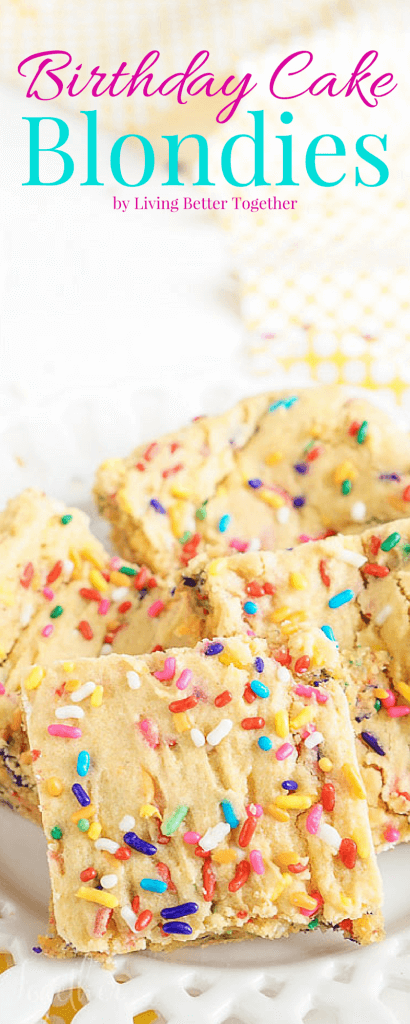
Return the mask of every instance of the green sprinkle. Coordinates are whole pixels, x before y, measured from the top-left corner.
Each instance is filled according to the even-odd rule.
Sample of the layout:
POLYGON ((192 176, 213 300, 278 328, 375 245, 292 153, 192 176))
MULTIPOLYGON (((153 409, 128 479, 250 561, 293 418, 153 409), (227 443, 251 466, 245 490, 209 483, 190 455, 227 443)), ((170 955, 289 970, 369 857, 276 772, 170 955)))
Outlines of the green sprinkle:
POLYGON ((63 607, 60 605, 56 605, 52 610, 50 613, 50 618, 54 619, 60 617, 63 613, 63 607))
POLYGON ((308 927, 309 930, 313 930, 317 928, 319 924, 319 920, 317 917, 315 918, 309 922, 308 927))
POLYGON ((405 556, 408 556, 410 553, 410 544, 404 544, 402 549, 405 556))
POLYGON ((89 830, 90 826, 90 822, 87 818, 82 818, 78 821, 77 825, 80 831, 85 832, 89 830))
POLYGON ((185 531, 183 535, 179 538, 179 542, 183 545, 184 544, 191 538, 192 534, 190 531, 185 531))
POLYGON ((381 706, 381 702, 378 698, 375 700, 374 707, 376 711, 376 712, 380 711, 381 706))
POLYGON ((341 491, 343 495, 347 495, 351 492, 352 484, 350 480, 349 479, 345 479, 342 483, 341 487, 341 491))
POLYGON ((207 512, 206 507, 207 506, 203 505, 201 507, 196 510, 195 515, 198 520, 203 520, 206 518, 207 512))
POLYGON ((126 566, 122 566, 119 571, 121 573, 131 577, 136 575, 138 571, 134 568, 126 566))
POLYGON ((53 839, 57 840, 61 839, 63 834, 61 829, 59 827, 55 826, 54 826, 51 831, 51 835, 53 839))
POLYGON ((401 539, 401 535, 397 532, 393 532, 382 542, 381 546, 381 550, 385 551, 389 551, 399 543, 401 539))
POLYGON ((162 826, 161 831, 166 836, 172 835, 179 827, 185 818, 189 810, 188 805, 180 805, 166 822, 162 826))
POLYGON ((72 521, 73 516, 69 514, 68 514, 61 516, 61 520, 60 520, 62 525, 66 525, 70 522, 72 521))
POLYGON ((357 436, 357 441, 359 444, 363 444, 366 438, 368 431, 368 421, 364 420, 366 421, 363 421, 358 431, 357 436))

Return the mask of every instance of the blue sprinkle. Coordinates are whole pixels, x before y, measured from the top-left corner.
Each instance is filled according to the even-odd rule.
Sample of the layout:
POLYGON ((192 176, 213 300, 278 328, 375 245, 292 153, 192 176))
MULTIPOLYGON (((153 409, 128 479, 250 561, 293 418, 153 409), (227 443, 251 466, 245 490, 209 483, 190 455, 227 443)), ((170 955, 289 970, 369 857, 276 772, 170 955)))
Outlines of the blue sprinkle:
POLYGON ((192 588, 196 586, 197 581, 193 578, 188 577, 184 577, 183 579, 183 583, 184 585, 192 588))
POLYGON ((190 915, 196 913, 199 908, 198 904, 194 902, 187 902, 187 903, 172 907, 163 908, 161 911, 161 916, 166 919, 174 919, 190 915))
POLYGON ((298 396, 292 396, 292 397, 285 399, 283 402, 285 408, 290 408, 294 403, 298 401, 298 396))
POLYGON ((219 655, 224 649, 224 645, 219 642, 209 644, 204 652, 205 656, 210 656, 219 655))
POLYGON ((262 485, 262 480, 258 478, 253 478, 255 479, 249 479, 248 482, 249 486, 254 489, 259 489, 262 485))
POLYGON ((91 803, 90 798, 81 785, 76 782, 72 787, 72 791, 81 806, 86 807, 91 803))
POLYGON ((330 599, 328 603, 331 609, 336 609, 349 602, 353 600, 355 595, 353 591, 349 589, 343 590, 345 591, 340 592, 330 599))
POLYGON ((165 923, 162 927, 163 932, 167 934, 183 934, 188 935, 192 934, 192 929, 190 925, 186 922, 176 921, 172 922, 165 923))
POLYGON ((82 777, 86 776, 89 770, 90 764, 90 754, 86 751, 82 751, 78 754, 77 763, 77 774, 82 777))
POLYGON ((166 510, 165 509, 160 502, 156 498, 152 498, 150 501, 150 505, 158 512, 162 514, 166 514, 166 510))
POLYGON ((309 471, 309 467, 307 463, 298 463, 294 465, 294 469, 301 475, 305 475, 309 471))
POLYGON ((222 810, 226 821, 232 829, 237 827, 239 820, 236 815, 233 806, 229 801, 225 800, 221 802, 222 810))
POLYGON ((258 745, 262 751, 268 751, 272 749, 272 741, 266 736, 261 736, 258 740, 258 745))
POLYGON ((147 891, 161 893, 165 892, 167 889, 167 883, 163 881, 155 879, 147 878, 143 878, 140 882, 140 887, 147 891))
POLYGON ((378 754, 381 756, 385 756, 385 752, 374 735, 366 731, 361 732, 361 737, 366 744, 378 754))
POLYGON ((227 530, 231 520, 231 516, 228 514, 224 514, 221 518, 219 522, 219 530, 222 534, 223 533, 227 530))
POLYGON ((264 662, 262 658, 260 657, 256 657, 254 663, 255 670, 259 673, 262 673, 264 670, 264 662))
POLYGON ((269 413, 270 412, 276 411, 279 407, 284 406, 284 400, 282 399, 278 400, 270 405, 269 409, 269 413))
POLYGON ((260 680, 251 680, 250 687, 254 694, 262 698, 266 698, 270 696, 270 691, 268 687, 260 680))
POLYGON ((285 780, 282 784, 282 788, 285 790, 289 792, 296 791, 298 788, 298 783, 292 780, 285 780))
POLYGON ((289 408, 298 400, 298 396, 294 396, 287 399, 281 399, 271 404, 269 408, 269 412, 275 411, 280 407, 289 408))
POLYGON ((244 610, 247 614, 252 615, 257 613, 258 609, 258 607, 256 603, 252 601, 246 601, 244 605, 244 610))
POLYGON ((332 627, 326 624, 321 627, 321 630, 325 635, 328 639, 337 644, 337 643, 332 627))
POLYGON ((306 499, 304 496, 300 495, 301 496, 297 496, 293 499, 293 503, 294 507, 298 508, 303 507, 306 501, 306 499))
POLYGON ((143 840, 134 832, 131 831, 126 833, 123 837, 125 843, 136 851, 146 855, 153 856, 157 851, 157 847, 143 840))

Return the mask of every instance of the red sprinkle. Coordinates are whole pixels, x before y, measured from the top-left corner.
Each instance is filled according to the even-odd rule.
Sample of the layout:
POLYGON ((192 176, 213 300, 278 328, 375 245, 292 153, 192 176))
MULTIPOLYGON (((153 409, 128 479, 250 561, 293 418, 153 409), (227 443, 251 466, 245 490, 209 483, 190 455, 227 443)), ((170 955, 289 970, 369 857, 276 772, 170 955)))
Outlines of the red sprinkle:
POLYGON ((130 601, 126 601, 119 605, 118 612, 121 614, 125 614, 132 607, 132 603, 130 601))
POLYGON ((274 594, 276 590, 275 586, 271 583, 269 582, 265 582, 263 586, 264 593, 267 595, 272 595, 274 594))
POLYGON ((140 899, 139 895, 136 895, 133 899, 131 903, 131 905, 133 912, 137 915, 138 915, 139 909, 140 899))
POLYGON ((348 432, 350 436, 355 436, 360 428, 361 424, 359 421, 352 421, 352 422, 349 428, 348 432))
POLYGON ((306 457, 306 461, 309 462, 315 461, 322 453, 323 452, 323 448, 319 445, 314 447, 307 453, 306 457))
POLYGON ((178 464, 162 471, 162 476, 165 480, 166 479, 171 476, 176 474, 180 471, 183 470, 184 467, 182 463, 178 463, 178 464))
POLYGON ((147 584, 148 580, 150 576, 149 570, 143 565, 136 576, 134 581, 134 585, 135 589, 140 590, 144 588, 147 584))
POLYGON ((320 802, 323 806, 324 810, 329 812, 333 811, 335 803, 335 789, 333 783, 325 783, 323 786, 320 798, 320 802))
POLYGON ((291 873, 298 874, 306 870, 307 865, 302 865, 301 863, 298 863, 294 864, 289 864, 287 870, 291 872, 291 873))
POLYGON ((260 717, 250 717, 242 720, 241 725, 243 729, 248 730, 257 730, 262 728, 265 726, 265 722, 264 718, 260 717))
POLYGON ((387 566, 380 565, 373 563, 367 563, 362 566, 362 572, 367 575, 379 578, 385 577, 391 572, 387 566))
POLYGON ((89 622, 85 620, 81 620, 78 626, 78 629, 84 638, 89 641, 93 639, 94 634, 89 622))
POLYGON ((100 907, 96 914, 93 932, 93 935, 97 937, 102 937, 106 932, 108 924, 112 916, 113 912, 112 908, 100 907))
POLYGON ((151 461, 155 456, 159 450, 159 446, 157 442, 154 442, 149 445, 144 454, 143 457, 146 461, 151 461))
POLYGON ((101 598, 101 595, 99 591, 93 588, 84 588, 86 587, 80 589, 79 593, 84 599, 90 601, 94 600, 95 601, 100 602, 101 598))
POLYGON ((37 749, 33 749, 32 752, 32 761, 34 762, 37 760, 41 753, 41 750, 37 749))
POLYGON ((408 485, 403 492, 402 497, 403 500, 407 502, 410 501, 410 485, 408 485))
POLYGON ((249 877, 251 868, 250 864, 248 860, 242 860, 237 864, 234 876, 228 884, 228 888, 230 892, 237 892, 247 881, 249 877))
POLYGON ((242 849, 249 845, 256 829, 257 823, 257 819, 252 816, 248 816, 243 825, 240 832, 238 840, 238 844, 242 849))
POLYGON ((273 656, 276 662, 283 666, 288 667, 290 666, 292 660, 288 647, 285 651, 283 648, 275 652, 273 656))
POLYGON ((171 454, 174 454, 177 449, 181 448, 181 444, 178 442, 175 441, 170 443, 170 450, 171 454))
POLYGON ((95 868, 90 866, 82 871, 80 874, 81 881, 85 882, 89 881, 97 876, 97 872, 95 868))
POLYGON ((131 856, 131 850, 124 846, 120 846, 116 851, 114 855, 116 859, 123 861, 128 860, 131 856))
POLYGON ((33 578, 34 574, 34 569, 33 565, 30 561, 25 567, 23 571, 22 576, 20 580, 21 585, 26 589, 28 589, 33 578))
POLYGON ((188 697, 177 701, 172 701, 169 705, 169 710, 173 713, 181 713, 193 708, 197 705, 198 701, 194 694, 193 694, 188 697))
POLYGON ((294 667, 296 674, 302 674, 306 672, 310 667, 310 657, 306 655, 297 659, 294 667))
POLYGON ((345 931, 350 932, 348 933, 353 934, 353 923, 351 919, 344 919, 339 923, 339 927, 345 931))
POLYGON ((245 910, 241 910, 239 911, 238 911, 236 916, 241 919, 243 919, 247 917, 248 916, 248 912, 245 910))
POLYGON ((246 585, 246 591, 248 595, 258 597, 263 595, 264 591, 262 585, 256 581, 252 581, 246 585))
POLYGON ((158 644, 153 648, 151 653, 154 653, 160 651, 160 652, 164 652, 164 648, 159 644, 158 644))
POLYGON ((204 861, 202 874, 203 876, 204 900, 208 902, 212 901, 216 885, 216 876, 211 866, 210 857, 209 857, 204 861))
POLYGON ((215 706, 219 707, 223 707, 229 703, 232 699, 232 694, 227 690, 216 696, 214 702, 215 706))
POLYGON ((370 539, 370 551, 373 556, 377 556, 378 553, 381 545, 381 538, 377 537, 376 535, 372 535, 370 539))
POLYGON ((356 863, 357 857, 357 847, 355 842, 349 838, 343 838, 339 850, 339 856, 345 866, 350 869, 353 869, 356 863))
POLYGON ((135 468, 139 470, 140 471, 145 471, 146 468, 142 462, 139 462, 135 464, 135 468))
POLYGON ((176 887, 172 880, 171 875, 169 868, 166 864, 162 862, 158 862, 156 866, 159 875, 162 881, 166 882, 168 887, 168 891, 173 892, 177 891, 176 887))
POLYGON ((155 577, 150 577, 148 580, 146 585, 148 589, 153 589, 157 587, 157 581, 155 577))
POLYGON ((138 931, 145 929, 151 922, 153 916, 151 910, 144 910, 139 916, 135 924, 135 929, 138 931))
POLYGON ((246 684, 243 694, 243 697, 245 701, 249 704, 253 703, 257 698, 257 695, 253 693, 249 684, 246 684))
POLYGON ((157 837, 156 842, 160 845, 167 845, 171 840, 171 836, 166 836, 162 834, 161 828, 161 824, 159 820, 160 819, 156 819, 157 827, 157 837))
POLYGON ((62 571, 63 567, 63 562, 60 560, 55 563, 55 564, 48 574, 46 578, 46 584, 49 585, 55 581, 60 575, 62 571))
POLYGON ((327 571, 327 564, 326 560, 322 559, 319 563, 319 568, 321 579, 323 583, 326 587, 330 586, 331 581, 327 571))

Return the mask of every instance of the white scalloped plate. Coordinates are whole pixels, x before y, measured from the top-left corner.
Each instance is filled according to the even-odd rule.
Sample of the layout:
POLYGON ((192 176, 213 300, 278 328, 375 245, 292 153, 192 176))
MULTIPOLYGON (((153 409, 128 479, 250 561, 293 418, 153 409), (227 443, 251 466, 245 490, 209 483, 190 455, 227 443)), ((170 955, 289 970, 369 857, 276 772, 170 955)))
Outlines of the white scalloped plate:
MULTIPOLYGON (((46 930, 49 887, 44 838, 38 828, 0 807, 0 949, 11 952, 16 965, 0 976, 0 1024, 38 1024, 57 993, 75 986, 84 990, 88 1002, 75 1017, 76 1024, 132 1024, 134 1015, 151 1008, 165 1024, 259 1024, 272 1021, 282 1024, 408 1024, 410 1017, 410 851, 405 845, 379 857, 385 888, 386 942, 363 950, 334 934, 322 935, 315 932, 275 943, 259 940, 188 949, 167 956, 140 954, 119 958, 113 975, 85 957, 70 961, 52 961, 33 952, 38 933, 46 930)), ((198 413, 219 411, 244 394, 250 384, 238 379, 229 385, 203 380, 201 387, 139 387, 133 382, 112 388, 64 392, 39 405, 9 398, 0 404, 0 504, 28 485, 39 487, 94 514, 90 494, 94 470, 103 457, 128 452, 134 444, 174 427, 198 413)), ((99 521, 96 531, 104 538, 107 530, 99 521)), ((272 387, 274 382, 264 379, 263 387, 272 387)), ((286 382, 275 380, 275 387, 286 382)))

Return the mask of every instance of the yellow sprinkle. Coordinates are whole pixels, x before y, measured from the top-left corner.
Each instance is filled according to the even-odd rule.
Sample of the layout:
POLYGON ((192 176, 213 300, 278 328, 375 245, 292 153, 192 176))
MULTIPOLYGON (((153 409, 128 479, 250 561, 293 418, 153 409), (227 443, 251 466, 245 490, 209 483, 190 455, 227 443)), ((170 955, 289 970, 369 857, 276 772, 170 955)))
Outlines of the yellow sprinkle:
POLYGON ((356 844, 359 857, 365 860, 369 858, 371 850, 369 838, 364 828, 359 826, 353 830, 352 835, 352 839, 356 844))
POLYGON ((101 592, 105 592, 108 588, 108 584, 99 569, 94 568, 90 571, 89 576, 89 580, 92 587, 101 592))
POLYGON ((6 652, 4 648, 0 646, 0 661, 3 661, 6 657, 6 652))
POLYGON ((112 909, 116 908, 119 904, 118 898, 111 893, 93 888, 84 887, 80 887, 76 894, 77 897, 93 903, 95 903, 106 907, 112 909))
POLYGON ((73 671, 74 671, 74 662, 66 661, 64 662, 63 663, 63 670, 65 673, 69 673, 73 671))
POLYGON ((295 731, 307 724, 315 718, 316 708, 307 706, 301 712, 291 719, 290 724, 291 730, 295 731))
POLYGON ((285 505, 285 499, 280 495, 272 491, 266 490, 262 488, 256 491, 257 496, 271 507, 275 509, 279 509, 285 505))
POLYGON ((177 732, 181 733, 191 728, 191 724, 186 713, 177 713, 173 715, 173 722, 175 725, 177 732))
POLYGON ((322 757, 321 759, 320 757, 318 764, 320 769, 325 773, 326 773, 330 772, 333 768, 333 764, 330 759, 326 757, 322 757))
POLYGON ((250 664, 250 651, 248 646, 240 640, 236 641, 232 639, 219 656, 219 661, 226 666, 233 665, 240 670, 250 664))
POLYGON ((223 565, 223 558, 218 558, 211 561, 208 565, 207 569, 208 575, 217 575, 221 569, 223 565))
MULTIPOLYGON (((383 688, 375 688, 372 692, 373 696, 380 699, 384 699, 388 697, 388 691, 383 688)), ((397 689, 401 692, 399 688, 400 688, 400 684, 398 684, 397 689)), ((409 693, 410 695, 410 686, 407 686, 409 693)))
POLYGON ((65 688, 65 690, 69 692, 73 692, 79 688, 80 684, 80 680, 74 678, 70 680, 66 681, 65 688))
POLYGON ((100 837, 102 830, 102 825, 98 822, 93 822, 90 826, 88 832, 88 836, 91 840, 96 841, 100 837))
POLYGON ((36 664, 31 670, 25 681, 25 688, 28 690, 32 690, 37 689, 45 675, 45 670, 36 664))
POLYGON ((317 900, 313 897, 307 893, 303 891, 297 891, 289 895, 290 902, 297 907, 308 910, 312 910, 316 909, 317 905, 317 900))
POLYGON ((267 808, 268 813, 277 820, 281 822, 286 822, 290 820, 290 815, 286 811, 281 809, 277 807, 273 804, 269 804, 267 808))
POLYGON ((191 497, 191 492, 186 488, 177 485, 173 485, 170 492, 172 496, 179 499, 186 500, 191 497))
POLYGON ((219 850, 214 850, 212 853, 212 859, 221 864, 228 863, 236 860, 237 855, 234 849, 221 849, 219 850))
POLYGON ((288 606, 281 606, 280 608, 276 609, 272 612, 270 617, 273 622, 277 623, 281 623, 285 621, 289 617, 291 610, 288 606))
POLYGON ((283 794, 278 795, 275 799, 276 806, 284 810, 288 809, 307 810, 312 804, 314 797, 307 795, 292 793, 287 794, 289 795, 283 794))
POLYGON ((159 811, 154 805, 150 804, 145 804, 140 807, 139 815, 143 818, 149 818, 155 816, 161 819, 162 816, 159 811))
POLYGON ((82 565, 83 567, 82 559, 79 553, 76 549, 70 549, 69 554, 70 559, 74 565, 74 569, 72 575, 72 579, 76 580, 82 578, 82 565))
POLYGON ((277 900, 285 888, 289 886, 294 879, 294 877, 287 872, 283 872, 279 880, 276 888, 271 895, 271 900, 273 901, 277 900))
POLYGON ((289 733, 289 722, 288 715, 286 710, 279 710, 274 716, 275 731, 280 738, 286 738, 289 733))
POLYGON ((353 906, 353 902, 351 898, 341 893, 340 898, 340 902, 342 907, 344 911, 349 911, 351 910, 353 906))
POLYGON ((64 787, 62 781, 58 777, 52 776, 47 779, 46 784, 47 791, 50 796, 57 796, 61 795, 64 787))
POLYGON ((81 554, 84 559, 92 563, 97 569, 102 570, 104 567, 104 560, 98 552, 87 546, 81 550, 81 554))
POLYGON ((269 466, 273 466, 282 460, 283 456, 282 451, 274 450, 266 456, 265 460, 265 464, 269 466))
POLYGON ((95 805, 91 804, 86 807, 82 807, 77 811, 73 813, 71 817, 71 821, 76 825, 81 818, 87 817, 88 819, 96 813, 95 805))
POLYGON ((300 858, 298 854, 294 851, 290 850, 281 852, 275 859, 279 862, 280 865, 286 868, 291 864, 291 865, 299 863, 300 858))
POLYGON ((407 684, 403 682, 399 682, 396 686, 397 691, 408 701, 410 701, 410 685, 407 684))
POLYGON ((366 800, 366 795, 361 778, 358 773, 351 764, 345 762, 342 766, 342 771, 344 774, 354 796, 360 799, 366 800))
POLYGON ((356 479, 358 474, 356 468, 350 460, 345 460, 336 467, 333 477, 335 484, 340 485, 342 484, 344 480, 348 479, 352 481, 356 479))
POLYGON ((289 580, 290 586, 295 589, 300 590, 304 590, 307 586, 308 582, 306 578, 302 573, 294 571, 290 573, 289 580))
POLYGON ((97 708, 101 706, 103 699, 103 686, 97 685, 90 698, 90 702, 91 706, 97 708))
POLYGON ((173 535, 177 538, 183 535, 186 528, 187 514, 187 507, 185 501, 178 501, 169 507, 169 514, 173 535))
POLYGON ((123 587, 131 587, 133 584, 133 578, 126 575, 116 570, 112 570, 110 574, 110 582, 116 586, 123 587))
POLYGON ((152 803, 154 796, 154 784, 152 779, 148 772, 145 769, 141 768, 142 782, 144 794, 145 799, 147 803, 152 803))
POLYGON ((129 499, 126 492, 126 488, 122 488, 118 490, 116 499, 119 506, 126 514, 133 515, 133 509, 129 499))

